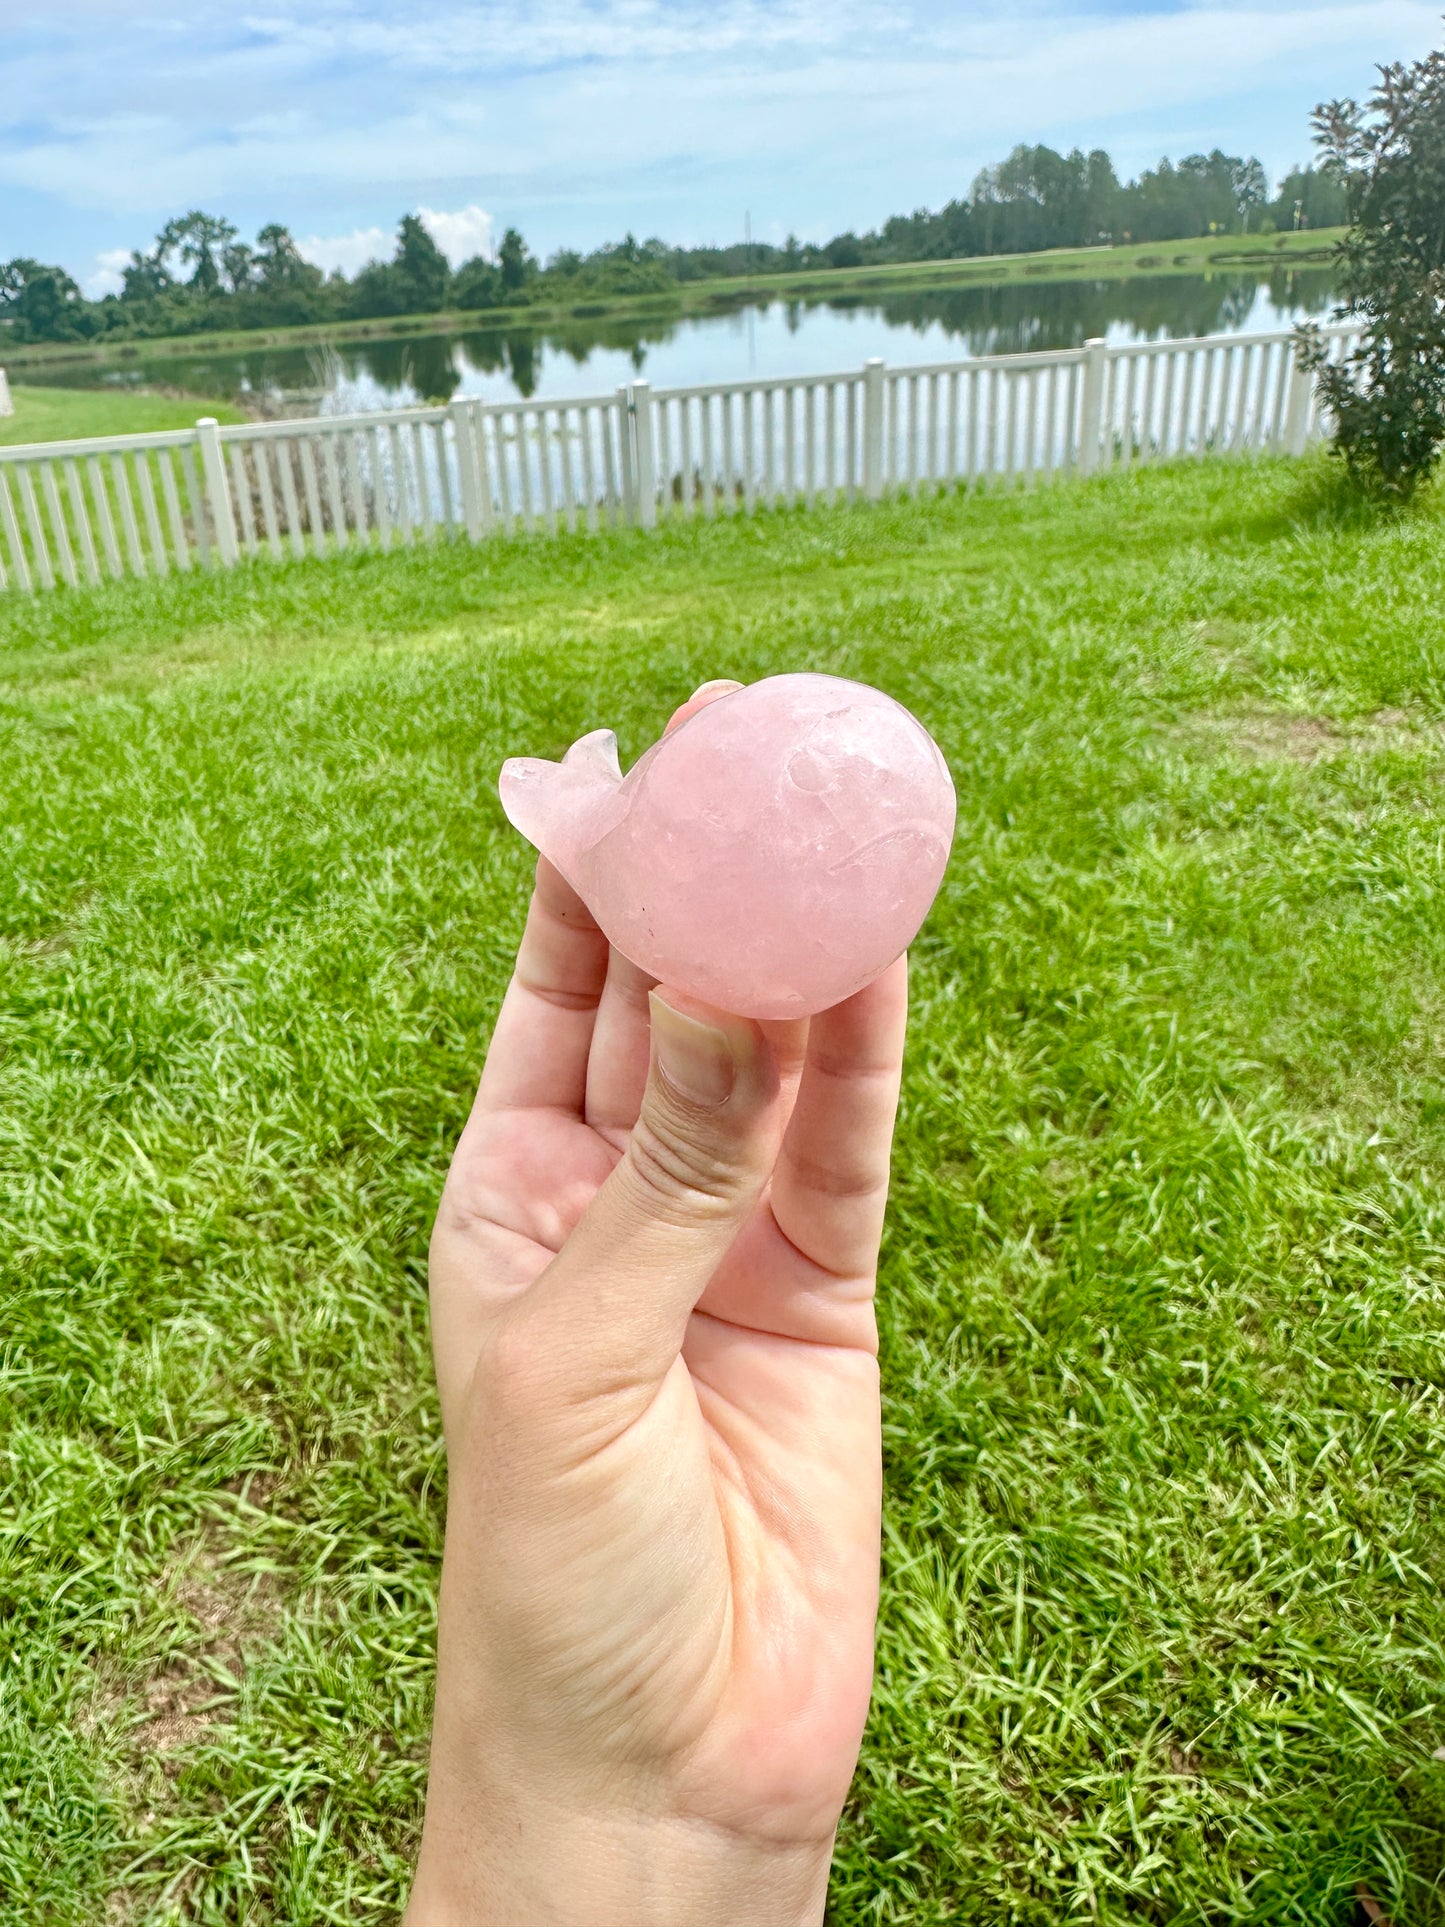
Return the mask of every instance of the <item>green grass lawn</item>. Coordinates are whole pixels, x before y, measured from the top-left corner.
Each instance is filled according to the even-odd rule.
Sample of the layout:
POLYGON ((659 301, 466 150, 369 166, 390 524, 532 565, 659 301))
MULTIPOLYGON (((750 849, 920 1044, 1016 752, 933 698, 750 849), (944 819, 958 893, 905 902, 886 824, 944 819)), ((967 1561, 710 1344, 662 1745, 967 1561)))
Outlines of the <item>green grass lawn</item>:
POLYGON ((228 404, 200 399, 167 397, 144 392, 33 387, 11 383, 15 414, 0 418, 0 446, 137 433, 188 427, 207 414, 224 423, 242 422, 244 415, 228 404))
POLYGON ((811 667, 879 682, 923 715, 951 757, 962 807, 951 875, 915 955, 916 1010, 881 1291, 888 1495, 878 1693, 831 1890, 834 1924, 1353 1924, 1362 1880, 1402 1927, 1443 1919, 1445 1684, 1445 926, 1440 907, 1445 754, 1445 517, 1436 505, 1393 525, 1330 518, 1315 466, 1214 463, 1037 492, 793 513, 664 531, 351 558, 0 603, 0 1805, 0 1895, 7 1927, 391 1921, 417 1834, 444 1476, 427 1347, 424 1270, 429 1221, 521 924, 530 856, 499 814, 496 767, 610 722, 634 756, 698 681, 811 667))

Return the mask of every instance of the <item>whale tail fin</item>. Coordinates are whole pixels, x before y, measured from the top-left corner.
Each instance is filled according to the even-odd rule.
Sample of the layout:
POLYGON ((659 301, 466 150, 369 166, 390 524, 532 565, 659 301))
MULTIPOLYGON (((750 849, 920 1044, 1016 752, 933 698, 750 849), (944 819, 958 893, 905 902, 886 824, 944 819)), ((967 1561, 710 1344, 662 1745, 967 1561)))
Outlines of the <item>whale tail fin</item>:
POLYGON ((616 736, 611 730, 599 729, 577 740, 560 763, 534 758, 515 758, 504 763, 498 785, 502 807, 510 823, 561 871, 574 888, 582 888, 579 873, 586 854, 611 826, 616 817, 615 803, 622 781, 616 736))

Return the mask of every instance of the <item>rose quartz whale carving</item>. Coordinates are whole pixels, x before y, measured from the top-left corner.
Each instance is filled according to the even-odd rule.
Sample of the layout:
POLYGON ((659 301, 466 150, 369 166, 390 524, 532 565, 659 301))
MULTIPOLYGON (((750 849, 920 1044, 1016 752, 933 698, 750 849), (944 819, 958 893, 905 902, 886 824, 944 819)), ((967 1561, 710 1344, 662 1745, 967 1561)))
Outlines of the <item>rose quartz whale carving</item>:
POLYGON ((579 740, 560 763, 518 758, 505 763, 499 787, 509 821, 551 860, 582 897, 615 948, 661 982, 721 1009, 754 1018, 800 1018, 830 1007, 870 983, 908 946, 926 916, 943 876, 955 824, 955 792, 944 758, 923 726, 893 699, 870 687, 824 675, 792 674, 769 678, 709 703, 644 753, 624 780, 613 731, 597 730, 579 740))

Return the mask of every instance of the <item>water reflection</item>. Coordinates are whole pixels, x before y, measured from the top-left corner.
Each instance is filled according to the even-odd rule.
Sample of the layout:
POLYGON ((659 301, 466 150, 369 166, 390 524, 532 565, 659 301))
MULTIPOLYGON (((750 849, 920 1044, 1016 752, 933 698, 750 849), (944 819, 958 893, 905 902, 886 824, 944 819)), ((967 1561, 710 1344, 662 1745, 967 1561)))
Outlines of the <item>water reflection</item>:
POLYGON ((812 297, 760 304, 716 299, 702 315, 575 316, 562 323, 481 328, 450 336, 424 333, 316 348, 263 348, 238 354, 207 353, 149 360, 138 343, 121 370, 46 371, 77 386, 142 382, 203 396, 247 396, 276 413, 348 412, 421 401, 446 402, 459 392, 494 399, 598 394, 644 374, 656 386, 682 386, 755 374, 777 376, 855 367, 870 354, 901 364, 974 355, 1072 348, 1097 335, 1121 341, 1275 329, 1329 311, 1335 291, 1331 269, 1297 269, 1273 274, 949 287, 860 296, 812 297))
POLYGON ((1327 312, 1334 299, 1334 275, 1327 270, 1281 272, 1264 281, 1248 276, 1188 277, 1039 285, 1016 283, 1002 286, 911 291, 883 297, 877 308, 890 327, 922 330, 934 324, 972 355, 1069 349, 1102 335, 1124 340, 1179 338, 1286 326, 1295 320, 1327 312))

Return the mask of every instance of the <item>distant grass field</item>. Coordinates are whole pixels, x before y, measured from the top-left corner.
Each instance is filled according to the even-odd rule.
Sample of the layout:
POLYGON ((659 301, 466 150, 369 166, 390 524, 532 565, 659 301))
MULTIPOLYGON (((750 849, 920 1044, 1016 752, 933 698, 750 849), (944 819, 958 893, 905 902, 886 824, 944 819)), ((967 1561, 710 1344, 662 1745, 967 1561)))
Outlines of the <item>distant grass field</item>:
POLYGON ((190 426, 208 414, 225 423, 239 422, 245 417, 230 404, 198 399, 167 397, 149 393, 36 387, 12 384, 13 415, 0 418, 0 446, 146 432, 190 426))
POLYGON ((1400 1927, 1445 1919, 1445 1597, 1445 926, 1440 903, 1445 762, 1445 514, 1377 526, 1328 514, 1318 467, 1218 463, 1043 491, 800 513, 668 530, 348 558, 0 603, 0 1763, 0 1910, 8 1927, 392 1921, 417 1833, 444 1483, 422 1282, 429 1221, 520 928, 530 860, 497 808, 497 765, 611 722, 634 756, 701 679, 813 667, 879 682, 929 721, 957 772, 960 834, 945 891, 915 953, 915 1017, 881 1292, 888 1494, 878 1693, 831 1888, 834 1927, 1355 1923, 1361 1881, 1400 1927))
POLYGON ((824 293, 835 286, 843 291, 953 285, 1003 285, 1023 281, 1135 279, 1210 272, 1269 271, 1274 268, 1328 263, 1346 230, 1341 228, 1265 235, 1215 235, 1190 239, 1050 250, 881 265, 852 269, 811 270, 792 275, 745 278, 697 284, 703 290, 769 289, 777 279, 782 293, 824 293))

